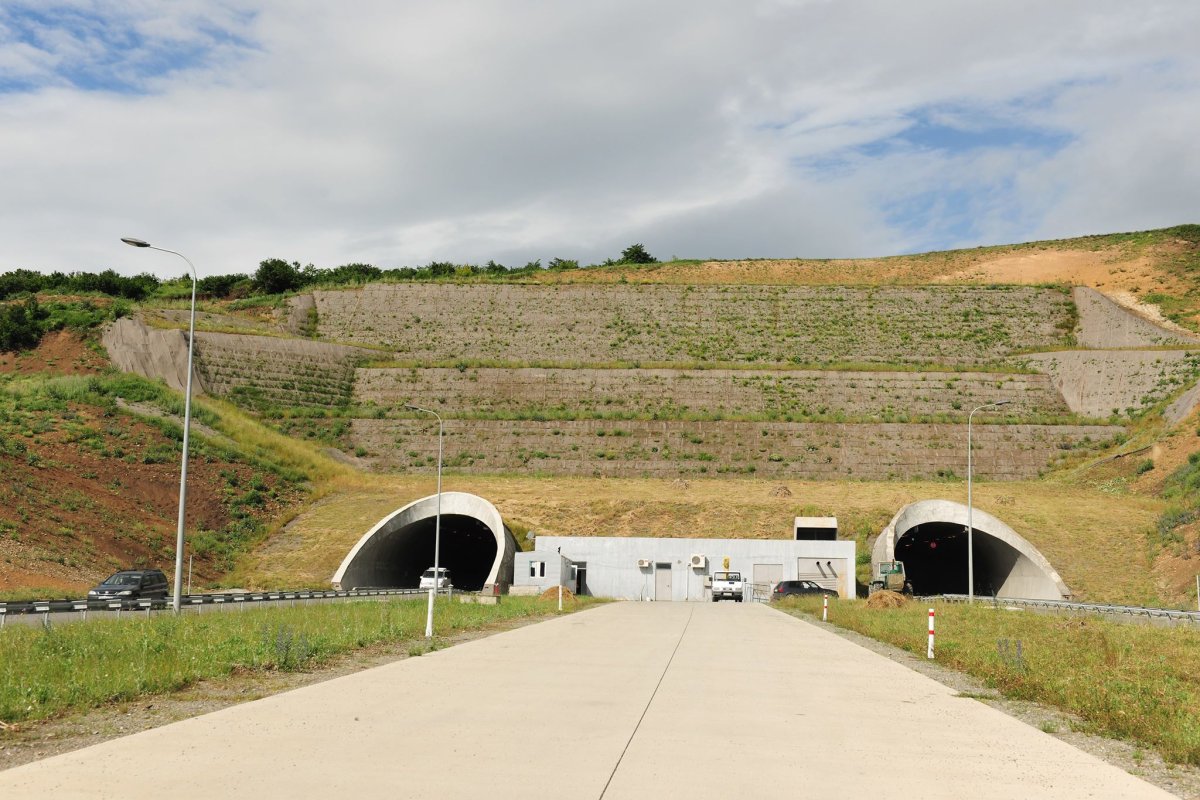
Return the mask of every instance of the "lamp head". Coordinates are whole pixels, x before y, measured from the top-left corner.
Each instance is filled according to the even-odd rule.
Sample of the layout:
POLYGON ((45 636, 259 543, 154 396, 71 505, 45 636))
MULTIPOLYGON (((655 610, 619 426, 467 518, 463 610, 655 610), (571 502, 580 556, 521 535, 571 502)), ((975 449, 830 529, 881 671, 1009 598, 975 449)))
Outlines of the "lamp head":
POLYGON ((996 406, 1001 406, 1011 404, 1012 400, 1004 400, 996 402, 992 405, 996 406))
POLYGON ((121 241, 131 246, 142 248, 150 247, 151 245, 147 242, 138 238, 128 237, 122 237, 121 241))

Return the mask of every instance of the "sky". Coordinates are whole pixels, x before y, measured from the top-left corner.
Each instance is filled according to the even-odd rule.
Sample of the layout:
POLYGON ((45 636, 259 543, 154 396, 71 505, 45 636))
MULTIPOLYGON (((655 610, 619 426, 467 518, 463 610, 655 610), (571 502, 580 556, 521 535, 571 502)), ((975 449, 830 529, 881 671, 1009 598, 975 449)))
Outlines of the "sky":
POLYGON ((188 255, 202 275, 254 271, 261 259, 279 258, 327 267, 360 261, 386 268, 440 262, 521 264, 558 257, 596 264, 638 241, 659 258, 863 257, 1200 223, 1200 4, 1192 0, 764 0, 548 1, 530 0, 319 0, 0 0, 0 269, 181 273, 168 255, 125 247, 118 238, 131 235, 188 255))

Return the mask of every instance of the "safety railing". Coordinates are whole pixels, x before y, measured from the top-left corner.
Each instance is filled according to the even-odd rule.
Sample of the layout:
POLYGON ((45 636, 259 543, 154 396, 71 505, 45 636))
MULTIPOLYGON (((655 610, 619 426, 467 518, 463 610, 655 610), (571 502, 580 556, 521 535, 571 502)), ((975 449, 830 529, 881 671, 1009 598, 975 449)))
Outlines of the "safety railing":
MULTIPOLYGON (((236 608, 277 603, 292 605, 343 599, 412 596, 426 596, 429 591, 420 589, 365 588, 341 591, 300 589, 287 591, 210 593, 185 595, 180 599, 182 612, 236 608)), ((0 630, 9 618, 20 618, 24 623, 40 616, 42 623, 49 623, 53 614, 56 619, 71 618, 86 620, 90 612, 104 612, 109 616, 120 616, 126 613, 143 613, 149 616, 152 612, 166 610, 171 606, 170 598, 92 601, 76 599, 66 599, 12 602, 0 602, 0 630)), ((439 590, 439 594, 449 594, 453 589, 439 590)))
MULTIPOLYGON (((976 595, 975 602, 1034 609, 1065 613, 1084 613, 1106 616, 1120 620, 1148 622, 1163 624, 1200 625, 1200 611, 1092 603, 1085 603, 1060 600, 1050 600, 1011 598, 983 598, 976 595)), ((968 595, 942 595, 941 599, 947 602, 970 602, 968 595)))

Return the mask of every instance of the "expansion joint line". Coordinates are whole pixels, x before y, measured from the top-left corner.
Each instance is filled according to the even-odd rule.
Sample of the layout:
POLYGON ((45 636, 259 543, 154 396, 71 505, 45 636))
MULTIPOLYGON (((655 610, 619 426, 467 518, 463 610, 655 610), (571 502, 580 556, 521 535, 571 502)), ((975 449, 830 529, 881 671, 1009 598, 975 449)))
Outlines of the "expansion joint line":
POLYGON ((633 730, 613 768, 598 800, 603 800, 608 789, 643 721, 650 708, 682 642, 694 614, 694 608, 692 608, 673 650, 633 730))

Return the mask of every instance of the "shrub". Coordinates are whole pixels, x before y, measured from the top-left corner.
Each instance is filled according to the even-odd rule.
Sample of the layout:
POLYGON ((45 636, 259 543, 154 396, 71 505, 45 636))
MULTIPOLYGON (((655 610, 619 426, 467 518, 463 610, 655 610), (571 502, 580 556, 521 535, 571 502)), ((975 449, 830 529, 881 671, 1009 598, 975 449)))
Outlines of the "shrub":
POLYGON ((37 345, 44 331, 44 324, 47 314, 39 305, 35 297, 30 296, 23 304, 12 303, 0 310, 0 353, 31 348, 37 345))
POLYGON ((254 277, 254 289, 266 294, 277 294, 295 290, 301 286, 300 266, 298 262, 289 263, 281 259, 267 259, 262 261, 254 277))
POLYGON ((626 264, 642 264, 657 263, 658 259, 652 256, 641 243, 635 243, 626 248, 622 252, 619 263, 626 264))

